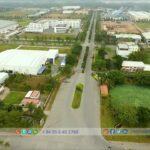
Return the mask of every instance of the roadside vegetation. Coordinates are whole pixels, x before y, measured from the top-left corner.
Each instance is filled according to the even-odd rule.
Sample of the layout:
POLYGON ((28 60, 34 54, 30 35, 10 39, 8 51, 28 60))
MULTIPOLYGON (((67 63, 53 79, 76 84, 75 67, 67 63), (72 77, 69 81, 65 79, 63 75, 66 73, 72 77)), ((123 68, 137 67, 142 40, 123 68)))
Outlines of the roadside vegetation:
POLYGON ((0 43, 0 52, 4 51, 8 49, 13 49, 18 47, 18 45, 16 44, 12 44, 0 43))
MULTIPOLYGON (((101 105, 101 127, 104 128, 149 128, 150 126, 149 118, 150 114, 149 101, 150 73, 148 72, 134 72, 130 73, 121 71, 122 66, 122 62, 125 60, 138 61, 142 61, 148 64, 150 63, 149 58, 149 50, 141 47, 141 51, 131 53, 128 58, 124 58, 120 56, 116 55, 116 48, 113 46, 116 45, 116 41, 107 35, 106 31, 100 31, 100 24, 101 23, 97 22, 97 29, 96 42, 101 45, 96 48, 96 52, 93 57, 93 61, 92 68, 94 72, 94 77, 98 80, 100 85, 104 84, 108 86, 109 91, 109 95, 106 97, 101 97, 102 100, 101 105)), ((150 141, 148 136, 126 135, 103 135, 107 140, 118 141, 146 142, 150 141)))
POLYGON ((78 41, 80 41, 84 42, 86 37, 87 32, 89 27, 92 15, 92 12, 90 12, 89 15, 84 18, 83 21, 82 31, 79 33, 78 37, 78 41))
POLYGON ((75 43, 72 47, 69 55, 67 55, 66 62, 66 66, 65 67, 60 69, 62 74, 68 76, 66 77, 71 77, 69 76, 73 73, 73 69, 76 64, 77 66, 78 60, 79 59, 82 49, 82 45, 81 47, 80 43, 75 43))
POLYGON ((149 30, 150 28, 150 22, 137 22, 136 25, 143 30, 149 30))
POLYGON ((102 31, 101 28, 101 15, 99 12, 97 16, 96 29, 95 40, 97 43, 97 44, 101 43, 102 44, 116 44, 116 41, 115 37, 108 35, 106 31, 102 31))
POLYGON ((40 108, 35 108, 34 106, 30 104, 28 107, 28 111, 24 111, 21 106, 15 105, 17 106, 11 105, 4 105, 6 104, 1 101, 0 102, 0 127, 3 128, 15 128, 32 127, 39 127, 39 126, 41 119, 46 119, 46 117, 43 112, 43 110, 39 107, 40 108))
POLYGON ((76 87, 73 100, 72 104, 72 108, 76 109, 80 107, 82 97, 83 89, 84 85, 81 83, 80 83, 76 85, 76 87))
MULTIPOLYGON (((102 97, 101 114, 101 122, 102 128, 147 128, 150 126, 149 117, 150 115, 149 98, 150 75, 149 72, 126 73, 120 71, 115 70, 117 71, 111 70, 113 71, 105 72, 99 72, 98 77, 100 84, 107 84, 109 89, 109 96, 104 98, 105 97, 102 97)), ((114 135, 112 136, 109 135, 104 137, 109 140, 127 141, 142 142, 148 142, 150 137, 146 136, 139 136, 135 135, 131 136, 130 135, 124 136, 120 136, 114 135)))
POLYGON ((42 92, 40 93, 46 93, 44 94, 48 93, 47 94, 57 85, 57 81, 53 78, 43 75, 44 76, 29 76, 21 74, 13 74, 15 75, 11 75, 6 81, 6 83, 5 83, 8 88, 13 91, 21 91, 26 92, 30 90, 38 90, 42 92))
POLYGON ((116 47, 111 46, 109 47, 105 45, 101 45, 101 47, 96 48, 95 55, 93 56, 93 60, 92 67, 93 71, 97 72, 110 70, 119 69, 120 71, 121 67, 123 60, 125 60, 125 59, 118 55, 116 55, 115 48, 116 47))

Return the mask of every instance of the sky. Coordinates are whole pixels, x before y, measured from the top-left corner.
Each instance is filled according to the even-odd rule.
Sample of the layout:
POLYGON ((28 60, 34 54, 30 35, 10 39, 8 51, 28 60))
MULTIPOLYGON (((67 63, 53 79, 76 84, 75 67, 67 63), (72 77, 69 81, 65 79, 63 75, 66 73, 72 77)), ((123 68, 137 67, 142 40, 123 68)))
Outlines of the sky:
MULTIPOLYGON (((36 2, 34 1, 39 2, 44 2, 42 3, 46 2, 44 3, 49 2, 90 2, 91 0, 41 0, 43 1, 35 0, 0 0, 0 2, 36 2)), ((113 2, 111 3, 116 2, 132 2, 135 0, 92 0, 93 3, 94 2, 113 2)), ((147 2, 150 0, 137 0, 134 2, 147 2)))
POLYGON ((0 0, 1 5, 3 3, 14 4, 12 3, 16 4, 14 3, 19 4, 24 4, 22 3, 28 4, 32 3, 33 4, 47 3, 52 4, 59 4, 68 5, 66 4, 70 5, 73 4, 71 5, 75 4, 73 5, 82 4, 91 3, 95 4, 93 3, 98 3, 102 2, 107 4, 116 3, 125 3, 129 2, 136 3, 149 3, 150 5, 150 0, 0 0))

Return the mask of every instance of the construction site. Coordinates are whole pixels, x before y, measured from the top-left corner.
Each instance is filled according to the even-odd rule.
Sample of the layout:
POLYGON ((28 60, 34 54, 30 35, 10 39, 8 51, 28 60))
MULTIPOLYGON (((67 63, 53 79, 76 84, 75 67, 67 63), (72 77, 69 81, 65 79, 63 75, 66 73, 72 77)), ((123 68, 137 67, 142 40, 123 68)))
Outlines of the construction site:
POLYGON ((105 31, 110 34, 114 34, 118 33, 117 34, 121 33, 134 34, 139 34, 140 32, 140 30, 136 27, 134 23, 130 22, 128 22, 122 21, 124 22, 116 21, 103 21, 101 24, 101 29, 105 31))

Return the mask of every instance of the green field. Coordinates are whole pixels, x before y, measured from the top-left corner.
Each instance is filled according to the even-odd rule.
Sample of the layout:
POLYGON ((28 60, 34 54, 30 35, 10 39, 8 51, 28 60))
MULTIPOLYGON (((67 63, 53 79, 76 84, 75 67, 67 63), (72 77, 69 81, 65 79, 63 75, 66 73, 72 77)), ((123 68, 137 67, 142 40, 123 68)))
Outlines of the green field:
POLYGON ((146 52, 145 50, 145 58, 144 63, 149 64, 150 64, 150 50, 149 48, 146 52))
POLYGON ((130 105, 131 106, 137 107, 140 106, 150 108, 150 89, 148 88, 141 87, 129 85, 123 85, 125 86, 120 86, 116 87, 112 90, 110 92, 111 96, 111 100, 112 104, 114 107, 118 107, 118 110, 122 106, 126 104, 130 105))
POLYGON ((137 24, 136 22, 137 26, 143 30, 147 30, 150 29, 150 22, 137 22, 137 24))
POLYGON ((31 22, 33 21, 29 19, 27 19, 23 18, 25 19, 20 19, 16 20, 20 26, 25 27, 31 22))
POLYGON ((37 41, 48 40, 48 39, 61 41, 62 40, 75 40, 76 36, 75 34, 50 34, 42 33, 44 34, 32 33, 23 33, 25 34, 21 34, 20 37, 22 38, 29 39, 33 39, 37 41))
POLYGON ((71 48, 69 47, 57 47, 59 48, 55 47, 41 46, 21 46, 20 49, 29 50, 45 50, 54 49, 58 49, 59 51, 59 53, 63 53, 70 54, 71 50, 71 48))
POLYGON ((20 104, 20 103, 23 99, 26 93, 24 92, 16 92, 12 91, 14 92, 10 92, 8 96, 4 99, 4 103, 7 105, 16 104, 20 104))
POLYGON ((80 107, 81 99, 82 99, 83 85, 84 84, 80 83, 78 84, 77 84, 74 96, 72 104, 72 108, 76 109, 80 107))
POLYGON ((0 44, 0 52, 8 49, 13 49, 18 47, 18 45, 14 44, 0 44))
MULTIPOLYGON (((117 123, 113 115, 113 111, 110 108, 110 98, 114 108, 121 108, 121 106, 127 103, 128 104, 136 107, 141 106, 150 108, 150 103, 149 99, 150 95, 150 89, 148 88, 140 87, 129 85, 123 85, 125 86, 120 86, 116 87, 110 91, 111 95, 111 97, 109 98, 102 99, 101 106, 101 110, 100 108, 101 114, 100 118, 101 124, 101 128, 115 128, 115 127, 117 123)), ((148 143, 150 142, 150 138, 147 136, 140 136, 134 135, 136 136, 130 135, 103 135, 106 140, 115 141, 133 142, 144 143, 148 143)))

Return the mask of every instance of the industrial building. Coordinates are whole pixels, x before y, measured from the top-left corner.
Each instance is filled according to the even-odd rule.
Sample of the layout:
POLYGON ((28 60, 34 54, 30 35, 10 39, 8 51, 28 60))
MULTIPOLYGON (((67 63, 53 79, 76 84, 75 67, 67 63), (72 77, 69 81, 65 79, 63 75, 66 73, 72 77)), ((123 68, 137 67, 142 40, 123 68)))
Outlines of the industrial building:
POLYGON ((32 32, 41 33, 51 28, 53 29, 56 34, 58 29, 59 30, 58 32, 58 34, 61 29, 62 31, 60 32, 63 32, 69 28, 72 27, 70 28, 76 29, 80 29, 81 27, 81 19, 64 19, 60 20, 56 19, 52 19, 48 20, 49 19, 45 20, 41 20, 37 22, 31 23, 26 27, 25 32, 32 32))
POLYGON ((140 42, 142 38, 141 37, 140 35, 134 34, 117 34, 114 36, 118 39, 131 39, 132 40, 136 43, 140 42))
POLYGON ((81 28, 81 19, 62 19, 60 20, 54 19, 50 20, 49 21, 49 26, 53 28, 58 25, 61 24, 66 24, 68 28, 69 27, 77 29, 81 28))
POLYGON ((128 13, 130 20, 135 21, 150 21, 150 12, 142 11, 129 11, 128 13))
POLYGON ((10 49, 12 50, 7 50, 3 52, 0 53, 0 71, 6 71, 14 73, 16 72, 24 74, 35 75, 40 74, 44 71, 45 67, 45 63, 48 61, 52 62, 53 64, 55 61, 55 59, 58 55, 58 50, 41 51, 39 50, 22 50, 10 49))
POLYGON ((150 32, 145 32, 143 33, 142 34, 142 35, 144 39, 147 44, 150 44, 150 32))
POLYGON ((46 30, 49 29, 49 24, 48 20, 41 20, 41 21, 33 23, 31 23, 25 28, 25 32, 29 32, 42 33, 46 30))
POLYGON ((9 77, 8 73, 2 72, 0 72, 0 85, 4 83, 7 78, 9 78, 9 77))
POLYGON ((148 64, 144 64, 143 62, 139 61, 123 61, 122 66, 122 70, 130 72, 143 71, 150 71, 150 65, 148 64))
POLYGON ((13 31, 19 26, 17 22, 13 21, 4 20, 0 20, 0 34, 6 34, 12 31, 13 31))
POLYGON ((66 10, 77 10, 81 8, 80 6, 63 6, 63 8, 61 9, 66 10))
POLYGON ((63 14, 71 14, 75 12, 72 10, 63 10, 63 14))
POLYGON ((68 29, 68 28, 66 24, 59 24, 55 26, 54 29, 54 33, 66 33, 68 29))
POLYGON ((118 21, 127 20, 128 18, 126 14, 126 9, 122 7, 121 8, 117 10, 111 9, 106 9, 101 16, 102 18, 102 20, 111 20, 118 21))
POLYGON ((80 15, 88 15, 89 14, 89 10, 87 9, 79 9, 81 10, 77 10, 73 13, 80 15))
POLYGON ((60 64, 61 67, 65 67, 66 65, 66 60, 67 54, 59 54, 60 64))
POLYGON ((117 46, 116 50, 116 54, 126 58, 129 57, 127 56, 134 52, 139 51, 139 49, 138 45, 132 42, 126 42, 122 43, 119 43, 117 46))
POLYGON ((32 104, 37 107, 40 107, 41 106, 41 102, 40 97, 41 96, 40 91, 29 91, 25 96, 21 103, 19 104, 22 106, 26 106, 30 104, 32 104))

